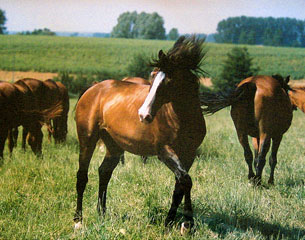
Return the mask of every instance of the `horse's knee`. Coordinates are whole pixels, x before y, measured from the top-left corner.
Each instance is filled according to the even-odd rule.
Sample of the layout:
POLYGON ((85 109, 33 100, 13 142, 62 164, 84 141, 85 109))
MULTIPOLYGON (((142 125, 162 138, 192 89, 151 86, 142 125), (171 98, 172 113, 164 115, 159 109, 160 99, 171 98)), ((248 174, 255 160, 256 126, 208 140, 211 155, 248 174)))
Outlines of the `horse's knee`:
POLYGON ((192 180, 189 174, 186 173, 184 174, 180 177, 179 181, 182 186, 185 192, 186 191, 190 191, 190 190, 192 187, 192 180))

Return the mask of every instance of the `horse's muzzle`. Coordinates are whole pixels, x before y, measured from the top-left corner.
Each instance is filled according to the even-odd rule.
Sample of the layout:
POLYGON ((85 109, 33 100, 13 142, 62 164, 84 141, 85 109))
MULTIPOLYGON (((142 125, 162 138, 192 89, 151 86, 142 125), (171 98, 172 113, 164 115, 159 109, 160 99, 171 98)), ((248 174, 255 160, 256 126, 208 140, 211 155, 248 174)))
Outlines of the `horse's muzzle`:
POLYGON ((153 118, 151 114, 139 114, 140 121, 143 123, 148 124, 152 122, 153 120, 153 118))

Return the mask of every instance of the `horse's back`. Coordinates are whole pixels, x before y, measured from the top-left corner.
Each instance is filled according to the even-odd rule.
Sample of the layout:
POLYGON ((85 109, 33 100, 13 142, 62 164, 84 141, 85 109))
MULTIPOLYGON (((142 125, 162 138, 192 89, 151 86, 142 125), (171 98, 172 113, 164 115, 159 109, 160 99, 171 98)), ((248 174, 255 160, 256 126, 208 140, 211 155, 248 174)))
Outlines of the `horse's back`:
POLYGON ((240 122, 245 121, 245 131, 251 132, 250 136, 258 137, 259 132, 266 132, 273 136, 273 135, 282 134, 287 131, 291 123, 292 117, 292 107, 288 95, 277 80, 269 76, 256 76, 252 77, 249 77, 239 83, 238 88, 244 87, 246 90, 245 97, 242 103, 238 103, 234 106, 232 106, 233 115, 231 112, 233 118, 238 118, 237 115, 241 116, 245 119, 238 121, 240 122))
POLYGON ((130 83, 140 84, 149 85, 151 84, 150 81, 143 78, 137 77, 126 77, 124 78, 120 81, 132 82, 130 83))

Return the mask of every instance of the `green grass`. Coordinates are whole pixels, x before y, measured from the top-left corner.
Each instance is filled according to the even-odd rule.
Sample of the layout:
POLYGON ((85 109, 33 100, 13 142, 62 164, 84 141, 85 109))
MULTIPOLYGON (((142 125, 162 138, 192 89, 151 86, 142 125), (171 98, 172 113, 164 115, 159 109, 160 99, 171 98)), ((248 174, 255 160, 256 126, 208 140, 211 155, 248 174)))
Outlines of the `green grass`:
MULTIPOLYGON (((35 71, 46 72, 56 72, 67 71, 73 73, 106 73, 114 78, 118 78, 127 75, 127 67, 135 54, 140 53, 145 53, 155 57, 160 49, 168 50, 174 43, 171 41, 143 40, 125 39, 87 38, 69 37, 2 35, 0 37, 0 69, 5 70, 35 71)), ((284 75, 290 75, 294 79, 301 79, 305 77, 305 69, 304 65, 305 53, 305 48, 294 48, 251 46, 247 46, 250 54, 253 58, 254 65, 260 68, 260 74, 271 75, 277 73, 284 75)), ((207 44, 209 50, 204 68, 212 79, 221 72, 223 62, 226 58, 226 54, 236 45, 228 44, 211 44, 207 44)))
MULTIPOLYGON (((62 145, 49 144, 46 136, 43 145, 43 158, 36 158, 29 149, 24 154, 19 145, 10 158, 6 147, 4 164, 0 169, 0 239, 181 239, 178 226, 182 218, 182 209, 178 210, 176 226, 168 230, 163 226, 170 204, 174 181, 174 175, 160 162, 155 157, 149 158, 147 165, 142 164, 140 157, 127 153, 125 165, 118 164, 108 187, 107 210, 105 217, 99 217, 96 211, 98 180, 98 167, 105 153, 96 148, 89 170, 89 181, 84 196, 84 230, 75 234, 73 230, 73 216, 76 205, 76 174, 78 167, 78 145, 76 137, 75 123, 71 112, 69 117, 69 130, 67 143, 62 145)), ((305 116, 299 111, 295 112, 292 126, 284 137, 278 155, 278 163, 275 174, 275 185, 267 188, 256 188, 248 184, 246 163, 243 158, 243 151, 238 142, 235 130, 227 108, 212 116, 206 118, 208 132, 200 148, 200 154, 195 160, 190 172, 193 182, 192 195, 196 232, 184 238, 189 239, 305 239, 305 191, 304 184, 305 174, 304 163, 305 157, 304 146, 305 140, 303 131, 305 116)), ((262 182, 266 185, 270 170, 267 162, 262 182)), ((71 99, 71 110, 77 100, 71 99)))

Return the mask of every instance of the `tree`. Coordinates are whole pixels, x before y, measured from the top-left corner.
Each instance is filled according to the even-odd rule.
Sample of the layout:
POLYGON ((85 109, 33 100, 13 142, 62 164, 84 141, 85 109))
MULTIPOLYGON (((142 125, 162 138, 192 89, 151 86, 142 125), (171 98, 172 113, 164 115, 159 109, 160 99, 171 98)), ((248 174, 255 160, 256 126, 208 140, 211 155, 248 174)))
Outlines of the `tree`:
POLYGON ((7 19, 6 19, 5 15, 5 11, 4 11, 0 9, 0 34, 4 34, 4 33, 6 29, 5 24, 7 19))
POLYGON ((168 35, 168 39, 171 40, 177 40, 179 36, 179 34, 177 28, 173 28, 169 31, 168 35))
POLYGON ((134 38, 134 29, 135 23, 137 19, 137 12, 135 11, 133 12, 127 12, 123 13, 119 16, 117 25, 114 27, 111 33, 111 37, 118 38, 134 38))
POLYGON ((46 28, 43 28, 45 29, 36 29, 30 34, 33 35, 41 35, 52 36, 56 35, 54 31, 53 33, 50 29, 46 28))
POLYGON ((234 47, 227 55, 227 58, 224 63, 223 69, 219 77, 216 78, 213 82, 214 88, 218 91, 222 91, 230 89, 234 89, 238 83, 242 80, 246 78, 257 74, 259 68, 252 68, 252 59, 249 54, 247 48, 234 47))
POLYGON ((111 33, 111 37, 124 38, 131 38, 152 39, 165 39, 165 30, 163 26, 164 22, 162 17, 156 13, 148 14, 142 11, 139 15, 135 11, 131 13, 129 12, 124 13, 119 16, 117 25, 113 29, 111 33))

